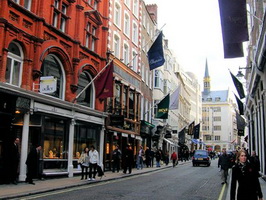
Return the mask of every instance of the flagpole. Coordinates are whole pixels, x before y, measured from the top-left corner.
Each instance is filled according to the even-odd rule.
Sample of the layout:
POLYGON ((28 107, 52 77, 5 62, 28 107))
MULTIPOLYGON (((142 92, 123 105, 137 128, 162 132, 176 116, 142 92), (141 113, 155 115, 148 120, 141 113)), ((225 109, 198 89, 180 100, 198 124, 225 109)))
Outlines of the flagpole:
POLYGON ((111 59, 105 66, 105 67, 101 69, 101 71, 97 74, 96 75, 82 90, 81 91, 72 101, 72 103, 74 103, 86 89, 90 86, 99 75, 104 71, 115 58, 111 59))

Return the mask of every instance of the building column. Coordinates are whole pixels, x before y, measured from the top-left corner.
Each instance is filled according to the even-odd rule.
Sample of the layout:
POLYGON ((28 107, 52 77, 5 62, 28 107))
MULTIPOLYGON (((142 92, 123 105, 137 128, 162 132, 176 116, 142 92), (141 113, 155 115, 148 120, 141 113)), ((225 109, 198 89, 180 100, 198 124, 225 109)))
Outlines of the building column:
POLYGON ((68 158, 68 177, 73 177, 73 152, 74 136, 75 121, 76 120, 72 119, 69 126, 69 137, 68 158))
POLYGON ((28 151, 28 145, 29 133, 29 129, 30 113, 25 113, 24 116, 23 124, 22 135, 21 150, 20 167, 19 181, 25 181, 26 177, 26 170, 27 172, 26 166, 26 162, 28 151))
MULTIPOLYGON (((103 125, 100 133, 100 142, 99 157, 99 164, 102 164, 103 162, 104 148, 104 133, 105 129, 103 125)), ((103 168, 104 170, 104 167, 103 168)))

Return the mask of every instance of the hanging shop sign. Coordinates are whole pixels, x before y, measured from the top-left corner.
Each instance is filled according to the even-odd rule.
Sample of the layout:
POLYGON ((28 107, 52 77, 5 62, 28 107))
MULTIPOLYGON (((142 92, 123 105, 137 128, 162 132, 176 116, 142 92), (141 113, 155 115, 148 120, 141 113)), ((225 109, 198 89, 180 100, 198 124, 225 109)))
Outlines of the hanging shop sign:
POLYGON ((44 77, 40 77, 40 93, 52 93, 56 91, 57 87, 57 80, 58 79, 54 78, 54 76, 46 76, 44 77))

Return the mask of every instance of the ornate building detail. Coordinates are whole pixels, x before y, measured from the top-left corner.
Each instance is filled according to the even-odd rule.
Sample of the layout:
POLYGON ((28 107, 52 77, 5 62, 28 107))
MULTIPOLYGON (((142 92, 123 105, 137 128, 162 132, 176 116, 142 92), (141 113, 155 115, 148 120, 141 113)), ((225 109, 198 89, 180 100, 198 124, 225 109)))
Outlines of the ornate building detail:
POLYGON ((56 40, 57 38, 50 34, 46 32, 44 32, 44 38, 45 42, 47 40, 56 40))

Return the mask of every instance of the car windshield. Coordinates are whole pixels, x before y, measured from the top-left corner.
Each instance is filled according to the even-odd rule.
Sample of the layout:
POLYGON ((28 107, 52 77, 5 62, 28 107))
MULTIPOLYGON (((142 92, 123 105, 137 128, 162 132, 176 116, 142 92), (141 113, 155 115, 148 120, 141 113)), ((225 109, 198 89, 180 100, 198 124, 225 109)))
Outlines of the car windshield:
POLYGON ((196 150, 195 155, 200 155, 207 156, 208 155, 206 151, 197 151, 196 150))

